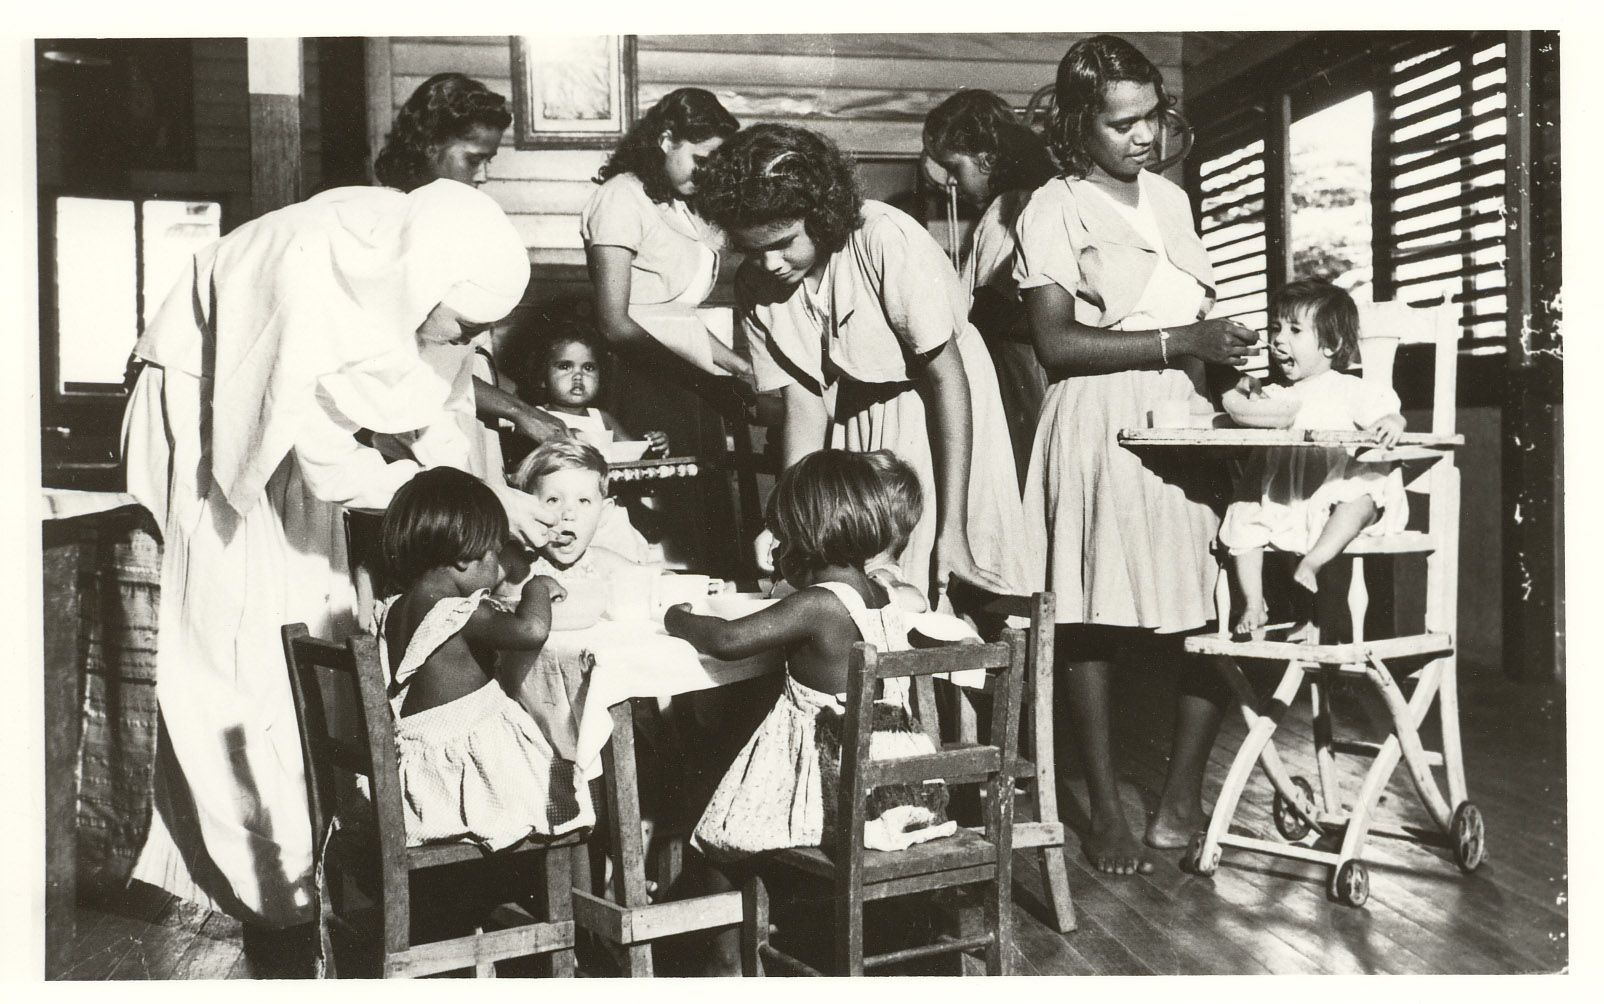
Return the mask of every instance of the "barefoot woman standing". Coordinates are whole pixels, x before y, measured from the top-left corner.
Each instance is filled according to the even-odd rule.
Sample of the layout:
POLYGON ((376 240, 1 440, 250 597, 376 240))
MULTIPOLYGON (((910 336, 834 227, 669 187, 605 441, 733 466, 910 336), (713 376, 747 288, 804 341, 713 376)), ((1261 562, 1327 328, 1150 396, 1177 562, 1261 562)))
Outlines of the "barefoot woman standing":
MULTIPOLYGON (((1146 412, 1160 401, 1189 401, 1201 392, 1203 363, 1239 363, 1257 336, 1234 322, 1199 320, 1214 302, 1214 278, 1183 191, 1143 167, 1152 153, 1159 117, 1170 106, 1159 70, 1129 42, 1104 34, 1074 44, 1060 63, 1050 140, 1066 172, 1036 191, 1019 219, 1016 272, 1038 356, 1053 381, 1042 406, 1025 493, 1028 555, 1041 556, 1046 587, 1056 592, 1064 702, 1088 782, 1091 827, 1082 844, 1096 868, 1121 875, 1153 868, 1123 815, 1112 762, 1110 679, 1115 658, 1135 645, 1157 648, 1166 660, 1184 660, 1178 634, 1200 628, 1211 618, 1215 566, 1208 551, 1219 521, 1211 502, 1221 480, 1202 467, 1159 472, 1115 441, 1119 429, 1144 425, 1146 412)), ((1220 717, 1213 673, 1201 664, 1182 667, 1170 767, 1159 807, 1145 833, 1149 847, 1177 847, 1205 820, 1201 802, 1201 777, 1220 717)))

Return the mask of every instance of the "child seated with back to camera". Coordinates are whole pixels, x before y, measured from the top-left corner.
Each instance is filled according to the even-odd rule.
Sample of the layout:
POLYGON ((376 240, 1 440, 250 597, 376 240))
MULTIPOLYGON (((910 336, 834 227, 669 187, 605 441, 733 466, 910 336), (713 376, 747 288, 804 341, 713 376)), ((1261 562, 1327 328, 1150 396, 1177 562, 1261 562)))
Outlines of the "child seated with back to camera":
POLYGON ((380 525, 383 556, 403 591, 378 605, 379 648, 394 711, 406 830, 409 846, 431 841, 470 839, 494 852, 533 834, 559 834, 595 823, 588 790, 572 763, 559 756, 531 716, 504 692, 496 677, 498 652, 536 652, 544 646, 551 626, 552 602, 565 591, 547 575, 527 579, 511 612, 488 597, 504 578, 499 556, 511 533, 502 504, 482 481, 461 471, 442 467, 422 471, 396 493, 380 525))
MULTIPOLYGON (((898 511, 905 508, 868 454, 824 449, 805 456, 782 473, 768 501, 766 522, 775 542, 774 562, 790 591, 767 609, 733 620, 697 615, 687 603, 670 607, 664 614, 665 631, 720 659, 738 659, 773 650, 785 653, 786 676, 779 698, 724 773, 694 829, 692 844, 715 868, 696 869, 711 891, 730 887, 724 872, 751 855, 787 847, 820 846, 834 830, 840 769, 841 726, 851 647, 860 640, 888 652, 910 648, 908 615, 866 566, 892 549, 900 533, 898 511)), ((952 833, 956 825, 946 819, 947 791, 942 784, 881 786, 868 795, 865 843, 872 848, 893 849, 952 833)), ((911 713, 906 680, 889 680, 874 710, 870 754, 878 758, 926 754, 935 749, 911 713)), ((707 975, 739 971, 733 930, 716 935, 707 975)))
MULTIPOLYGON (((565 424, 574 436, 600 449, 615 441, 630 440, 630 433, 610 414, 594 405, 601 393, 606 352, 598 335, 587 327, 573 323, 552 334, 537 357, 534 385, 538 388, 539 406, 565 424)), ((669 442, 666 432, 655 430, 644 432, 643 437, 650 444, 644 456, 659 457, 668 456, 669 442)))
MULTIPOLYGON (((1236 633, 1262 637, 1269 617, 1263 586, 1263 560, 1266 547, 1300 556, 1291 580, 1307 594, 1317 593, 1319 572, 1359 535, 1397 532, 1407 523, 1407 505, 1400 472, 1393 464, 1361 462, 1346 448, 1270 447, 1253 450, 1237 483, 1235 495, 1219 530, 1219 540, 1230 552, 1245 608, 1233 627, 1236 633)), ((1358 311, 1351 297, 1341 289, 1322 280, 1298 280, 1271 296, 1268 341, 1275 382, 1264 384, 1248 375, 1223 397, 1226 409, 1239 423, 1260 427, 1364 431, 1382 448, 1394 446, 1406 424, 1393 388, 1343 372, 1358 351, 1358 311)), ((1317 630, 1309 617, 1301 617, 1287 640, 1317 640, 1317 630)))
MULTIPOLYGON (((722 778, 694 831, 693 844, 714 860, 733 860, 771 849, 820 845, 833 828, 834 789, 839 777, 840 724, 852 645, 863 640, 886 652, 910 648, 907 616, 865 565, 888 549, 895 535, 894 504, 884 479, 863 453, 824 449, 804 457, 782 473, 768 503, 767 521, 776 538, 775 565, 795 591, 762 610, 734 620, 695 614, 687 603, 670 607, 664 615, 664 629, 718 659, 741 659, 772 649, 785 652, 786 678, 780 698, 722 778)), ((946 790, 934 784, 878 788, 870 797, 866 845, 891 850, 953 831, 945 818, 946 790)), ((906 680, 888 680, 882 698, 876 702, 871 752, 877 758, 932 752, 931 743, 912 716, 906 680)))
MULTIPOLYGON (((914 469, 890 450, 882 449, 862 454, 884 484, 893 533, 887 547, 866 562, 865 569, 870 578, 881 586, 897 606, 909 613, 923 613, 930 609, 928 599, 919 588, 908 582, 899 563, 912 533, 923 513, 923 492, 914 469)), ((768 560, 763 564, 766 571, 775 571, 772 553, 776 541, 771 531, 766 530, 759 538, 759 550, 768 560)), ((777 598, 794 593, 796 588, 780 575, 768 595, 777 598)))

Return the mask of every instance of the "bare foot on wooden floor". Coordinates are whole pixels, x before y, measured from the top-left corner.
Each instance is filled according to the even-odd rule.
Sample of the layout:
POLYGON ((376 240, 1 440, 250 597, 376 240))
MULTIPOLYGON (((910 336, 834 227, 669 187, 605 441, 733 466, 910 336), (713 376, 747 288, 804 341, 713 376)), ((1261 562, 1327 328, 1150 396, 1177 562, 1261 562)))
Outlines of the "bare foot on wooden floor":
POLYGON ((1127 875, 1136 873, 1147 874, 1153 872, 1154 866, 1147 858, 1143 848, 1122 818, 1107 824, 1093 823, 1092 831, 1082 838, 1082 851, 1097 870, 1109 874, 1127 875))

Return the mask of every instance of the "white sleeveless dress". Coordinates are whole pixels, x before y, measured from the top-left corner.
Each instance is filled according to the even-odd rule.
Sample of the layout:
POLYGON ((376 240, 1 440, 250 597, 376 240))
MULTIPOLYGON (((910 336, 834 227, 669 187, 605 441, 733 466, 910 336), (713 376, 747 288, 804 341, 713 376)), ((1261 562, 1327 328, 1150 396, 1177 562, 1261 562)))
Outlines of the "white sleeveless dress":
POLYGON ((493 681, 455 701, 403 717, 400 712, 410 680, 429 656, 463 629, 487 593, 481 590, 467 596, 441 599, 417 626, 400 663, 392 672, 384 639, 386 619, 396 597, 384 601, 378 612, 379 649, 396 718, 396 734, 408 845, 445 840, 473 840, 492 852, 514 844, 532 834, 555 835, 595 824, 588 788, 573 764, 557 754, 532 717, 493 681))
MULTIPOLYGON (((728 860, 770 850, 821 845, 832 830, 839 770, 840 723, 845 711, 842 697, 811 689, 788 675, 780 698, 733 763, 718 786, 693 833, 693 845, 713 858, 728 860)), ((881 788, 869 795, 869 822, 865 831, 865 847, 892 851, 955 832, 957 824, 945 818, 946 789, 938 782, 881 788)), ((933 753, 935 747, 912 719, 906 679, 885 680, 885 693, 876 703, 870 754, 877 759, 933 753)), ((829 591, 844 605, 864 641, 885 652, 909 649, 908 630, 903 611, 893 604, 870 610, 856 590, 842 583, 829 582, 807 587, 829 591)))

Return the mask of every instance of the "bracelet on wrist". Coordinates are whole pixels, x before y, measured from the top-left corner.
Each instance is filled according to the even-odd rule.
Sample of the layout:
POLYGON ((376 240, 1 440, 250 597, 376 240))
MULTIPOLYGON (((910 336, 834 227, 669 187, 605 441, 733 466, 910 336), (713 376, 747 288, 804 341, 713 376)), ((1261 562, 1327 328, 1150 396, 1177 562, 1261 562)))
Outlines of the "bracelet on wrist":
POLYGON ((1159 328, 1157 332, 1161 353, 1162 364, 1167 368, 1171 360, 1168 353, 1168 343, 1171 337, 1171 333, 1165 329, 1159 328))

